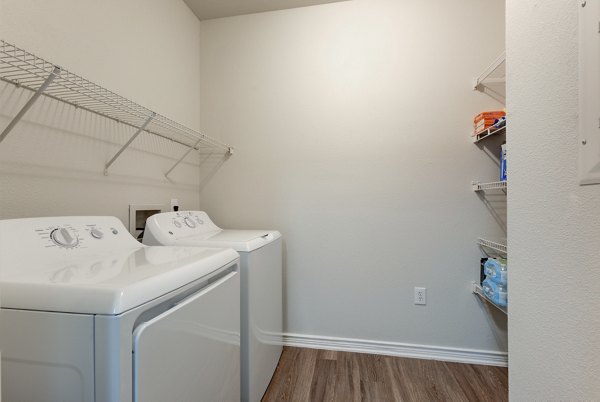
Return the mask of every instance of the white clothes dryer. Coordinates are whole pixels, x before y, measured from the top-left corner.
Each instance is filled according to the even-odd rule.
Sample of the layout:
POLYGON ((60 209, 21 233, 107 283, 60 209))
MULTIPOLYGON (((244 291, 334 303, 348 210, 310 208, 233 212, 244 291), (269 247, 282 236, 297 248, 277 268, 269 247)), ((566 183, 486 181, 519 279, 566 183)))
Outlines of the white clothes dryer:
POLYGON ((259 402, 262 398, 277 366, 282 350, 282 237, 278 231, 268 230, 224 230, 215 225, 206 213, 201 211, 180 211, 153 215, 147 219, 143 243, 149 245, 231 247, 240 254, 241 292, 241 386, 242 401, 259 402))
POLYGON ((197 247, 147 247, 136 241, 116 217, 54 217, 7 220, 0 221, 0 283, 1 305, 0 345, 2 352, 2 401, 41 401, 89 402, 240 401, 240 363, 239 256, 234 250, 197 247))

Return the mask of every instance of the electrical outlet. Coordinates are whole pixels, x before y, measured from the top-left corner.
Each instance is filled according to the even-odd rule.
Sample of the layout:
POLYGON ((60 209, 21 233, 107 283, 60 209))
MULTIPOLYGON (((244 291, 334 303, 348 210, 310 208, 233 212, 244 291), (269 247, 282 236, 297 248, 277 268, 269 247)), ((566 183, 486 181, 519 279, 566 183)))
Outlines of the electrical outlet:
POLYGON ((427 301, 427 289, 423 287, 415 287, 414 290, 414 304, 417 305, 426 305, 427 301))

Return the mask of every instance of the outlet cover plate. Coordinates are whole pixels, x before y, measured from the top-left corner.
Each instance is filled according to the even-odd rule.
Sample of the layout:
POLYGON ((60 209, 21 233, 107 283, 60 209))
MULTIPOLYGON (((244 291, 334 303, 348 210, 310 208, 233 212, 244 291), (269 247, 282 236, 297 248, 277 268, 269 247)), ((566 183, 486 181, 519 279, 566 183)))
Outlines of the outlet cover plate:
POLYGON ((423 287, 415 287, 414 290, 414 304, 417 305, 426 305, 427 303, 427 289, 423 287))

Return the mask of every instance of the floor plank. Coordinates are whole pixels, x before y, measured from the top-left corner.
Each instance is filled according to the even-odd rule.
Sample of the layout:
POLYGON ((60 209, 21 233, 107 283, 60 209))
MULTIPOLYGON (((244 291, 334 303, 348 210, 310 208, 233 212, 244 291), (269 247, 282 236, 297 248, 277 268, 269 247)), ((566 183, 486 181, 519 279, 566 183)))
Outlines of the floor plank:
POLYGON ((285 347, 274 376, 263 398, 264 402, 284 401, 305 402, 336 401, 343 402, 378 401, 476 401, 503 402, 508 400, 508 372, 506 368, 375 355, 289 347, 285 347))
MULTIPOLYGON (((508 375, 507 370, 497 367, 489 366, 461 365, 454 363, 445 363, 449 366, 453 365, 458 368, 453 370, 453 373, 464 390, 470 388, 472 393, 472 398, 484 401, 508 401, 508 394, 502 394, 490 395, 489 390, 497 388, 508 389, 508 375)), ((463 391, 468 395, 470 391, 463 391)))
POLYGON ((337 400, 344 400, 350 402, 360 402, 361 398, 360 379, 358 366, 356 361, 352 357, 352 353, 342 352, 338 352, 337 356, 336 375, 336 382, 334 390, 334 398, 337 400))
POLYGON ((329 359, 317 359, 314 372, 312 378, 309 401, 335 401, 334 397, 336 378, 336 371, 337 361, 329 359))

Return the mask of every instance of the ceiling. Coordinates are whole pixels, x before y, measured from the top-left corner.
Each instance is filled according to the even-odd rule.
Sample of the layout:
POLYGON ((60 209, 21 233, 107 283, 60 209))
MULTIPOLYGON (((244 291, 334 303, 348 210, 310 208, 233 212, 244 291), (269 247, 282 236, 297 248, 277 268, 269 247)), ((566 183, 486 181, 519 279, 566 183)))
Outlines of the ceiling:
POLYGON ((203 20, 233 16, 247 14, 287 9, 322 4, 331 3, 346 0, 184 0, 185 2, 199 19, 203 20))

